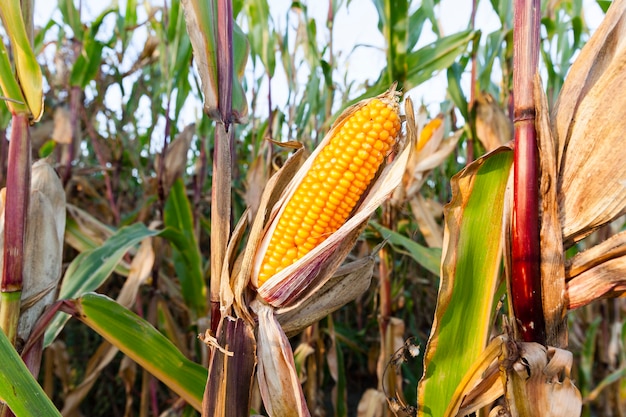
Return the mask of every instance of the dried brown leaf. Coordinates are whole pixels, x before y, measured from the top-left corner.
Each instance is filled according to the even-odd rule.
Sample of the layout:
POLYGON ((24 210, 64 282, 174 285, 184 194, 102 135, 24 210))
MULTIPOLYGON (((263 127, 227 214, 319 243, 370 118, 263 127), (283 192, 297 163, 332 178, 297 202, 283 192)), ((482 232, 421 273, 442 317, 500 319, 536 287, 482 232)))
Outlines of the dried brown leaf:
POLYGON ((571 380, 570 374, 573 358, 571 352, 553 347, 547 348, 537 343, 522 343, 517 345, 519 349, 520 358, 514 362, 512 366, 507 369, 507 381, 506 396, 513 416, 530 417, 540 416, 544 417, 579 416, 582 410, 582 396, 571 380))
POLYGON ((123 356, 118 373, 118 374, 124 385, 126 397, 124 417, 133 417, 133 404, 135 395, 134 386, 137 374, 137 364, 127 356, 123 356))
POLYGON ((584 272, 609 260, 617 258, 626 255, 626 231, 623 231, 584 251, 578 253, 566 262, 566 275, 569 280, 574 278, 584 272))
MULTIPOLYGON (((245 191, 243 195, 244 200, 253 217, 255 216, 258 210, 265 187, 268 182, 271 173, 271 169, 268 165, 267 161, 267 157, 264 151, 261 151, 249 166, 246 174, 245 185, 245 191)), ((264 142, 262 149, 265 149, 268 142, 264 142)))
POLYGON ((488 153, 489 152, 506 143, 512 140, 513 136, 513 126, 511 120, 500 107, 494 99, 489 93, 479 92, 476 97, 476 131, 477 137, 488 153))
POLYGON ((259 386, 265 407, 269 415, 273 417, 296 417, 310 416, 297 374, 290 344, 274 315, 274 308, 258 300, 252 303, 252 307, 258 317, 257 348, 258 363, 257 372, 259 386))
POLYGON ((623 132, 626 128, 626 94, 622 93, 626 78, 626 0, 616 0, 612 4, 600 26, 582 50, 569 72, 555 108, 554 123, 558 144, 558 160, 559 166, 558 197, 564 240, 568 246, 626 211, 626 167, 621 153, 614 150, 621 148, 623 132))
POLYGON ((569 298, 569 303, 568 308, 573 309, 581 307, 599 299, 618 296, 626 291, 626 256, 611 259, 589 269, 577 275, 567 283, 567 291, 569 298))
POLYGON ((383 417, 386 415, 387 405, 387 400, 385 395, 381 392, 375 389, 371 389, 366 390, 359 402, 357 409, 357 417, 383 417))
POLYGON ((458 386, 446 411, 445 416, 462 416, 470 414, 491 403, 504 394, 504 388, 499 378, 499 361, 502 354, 504 344, 508 337, 500 335, 492 339, 485 349, 470 368, 458 386))
POLYGON ((68 145, 72 143, 72 128, 69 111, 63 107, 57 107, 54 113, 53 119, 54 121, 54 128, 51 135, 52 138, 56 143, 64 145, 68 145))
POLYGON ((188 159, 188 153, 194 136, 196 131, 196 124, 190 124, 184 128, 174 141, 168 146, 165 154, 165 158, 161 158, 161 154, 157 155, 155 162, 155 167, 158 173, 163 168, 163 186, 166 191, 170 189, 176 179, 182 176, 186 168, 188 159), (165 161, 161 168, 162 159, 165 161))
POLYGON ((556 144, 553 138, 548 113, 548 105, 539 74, 535 77, 534 90, 536 113, 536 128, 538 144, 540 151, 540 176, 541 224, 540 228, 541 262, 540 266, 542 286, 542 300, 546 329, 547 345, 561 347, 567 346, 567 322, 565 318, 567 307, 567 295, 565 287, 564 255, 556 187, 557 179, 557 151, 556 144))

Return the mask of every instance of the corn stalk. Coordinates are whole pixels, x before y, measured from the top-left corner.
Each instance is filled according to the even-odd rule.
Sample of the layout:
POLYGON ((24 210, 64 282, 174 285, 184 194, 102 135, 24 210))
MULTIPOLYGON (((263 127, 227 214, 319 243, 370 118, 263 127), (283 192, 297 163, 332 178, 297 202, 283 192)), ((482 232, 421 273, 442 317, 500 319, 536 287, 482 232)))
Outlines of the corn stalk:
POLYGON ((533 84, 538 62, 539 48, 540 0, 516 0, 515 5, 514 46, 514 125, 514 199, 511 243, 512 247, 512 270, 511 289, 513 309, 517 321, 519 334, 524 341, 545 344, 546 340, 542 300, 540 265, 539 222, 539 178, 538 151, 535 124, 535 109, 533 84))

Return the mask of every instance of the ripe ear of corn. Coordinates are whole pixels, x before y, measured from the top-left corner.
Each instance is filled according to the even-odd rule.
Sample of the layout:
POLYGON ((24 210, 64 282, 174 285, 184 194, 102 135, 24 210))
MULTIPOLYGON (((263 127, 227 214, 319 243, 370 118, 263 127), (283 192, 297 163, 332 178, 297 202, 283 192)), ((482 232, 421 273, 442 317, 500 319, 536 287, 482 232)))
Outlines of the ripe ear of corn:
POLYGON ((262 286, 269 278, 300 259, 316 247, 345 223, 374 178, 389 151, 394 145, 401 126, 397 103, 394 93, 370 99, 351 113, 340 119, 332 130, 330 140, 323 141, 321 150, 313 154, 313 161, 299 184, 277 216, 277 221, 272 222, 268 234, 272 237, 263 245, 256 257, 263 260, 256 265, 257 287, 262 286))
POLYGON ((432 137, 434 132, 442 125, 442 118, 436 117, 429 122, 425 125, 420 133, 416 149, 418 152, 424 148, 424 147, 429 141, 432 137))

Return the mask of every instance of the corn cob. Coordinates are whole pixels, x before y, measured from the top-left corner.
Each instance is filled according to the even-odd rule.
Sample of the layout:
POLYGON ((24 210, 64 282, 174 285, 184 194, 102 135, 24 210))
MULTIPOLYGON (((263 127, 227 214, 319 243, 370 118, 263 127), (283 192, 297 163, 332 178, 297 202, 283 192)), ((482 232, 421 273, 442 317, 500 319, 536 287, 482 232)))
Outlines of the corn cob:
POLYGON ((373 99, 350 115, 344 118, 334 130, 333 136, 317 156, 285 207, 277 222, 262 260, 258 274, 259 288, 266 280, 303 257, 343 225, 374 177, 389 151, 394 144, 401 125, 395 97, 382 96, 373 99))

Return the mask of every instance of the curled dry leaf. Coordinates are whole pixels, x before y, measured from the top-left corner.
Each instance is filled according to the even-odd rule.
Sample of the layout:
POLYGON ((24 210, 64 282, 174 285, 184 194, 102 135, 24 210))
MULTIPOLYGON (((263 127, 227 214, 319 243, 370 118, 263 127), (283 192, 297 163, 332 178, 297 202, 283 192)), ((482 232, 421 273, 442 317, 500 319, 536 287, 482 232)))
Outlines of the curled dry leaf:
POLYGON ((167 148, 164 158, 161 158, 161 154, 158 154, 155 160, 155 167, 157 172, 163 171, 163 186, 166 191, 170 189, 176 179, 182 176, 187 165, 188 154, 196 129, 195 124, 190 124, 184 128, 182 132, 177 137, 167 148), (165 161, 161 168, 162 160, 165 161))
POLYGON ((623 92, 626 78, 626 0, 617 0, 612 3, 603 21, 573 64, 563 86, 555 109, 553 122, 558 143, 558 198, 564 241, 569 246, 626 211, 626 168, 622 153, 615 150, 622 147, 623 133, 626 129, 626 96, 623 92))
MULTIPOLYGON (((520 417, 531 417, 540 416, 545 417, 580 416, 582 408, 582 397, 570 377, 573 356, 570 351, 551 347, 547 348, 537 343, 521 343, 513 345, 520 351, 507 351, 507 355, 520 356, 507 370, 506 391, 507 400, 511 410, 511 414, 520 417)), ((514 346, 510 344, 506 347, 514 346)))
POLYGON ((287 308, 277 310, 276 317, 287 336, 292 336, 353 300, 365 292, 369 287, 373 271, 374 262, 373 258, 367 257, 342 266, 336 271, 335 275, 310 297, 287 308))
POLYGON ((257 350, 258 363, 257 372, 259 387, 265 408, 271 417, 296 417, 310 416, 300 384, 290 344, 274 315, 274 308, 260 301, 253 301, 251 307, 258 317, 257 350))

